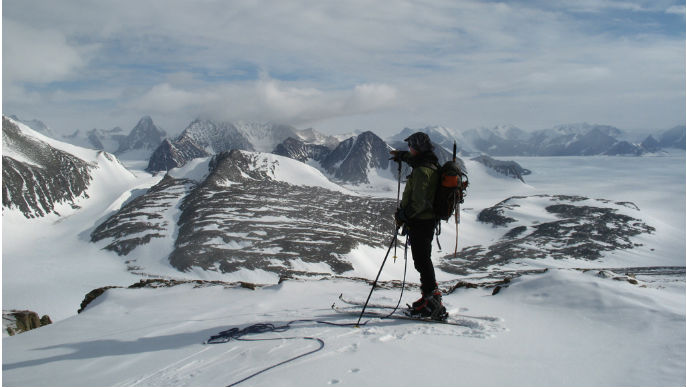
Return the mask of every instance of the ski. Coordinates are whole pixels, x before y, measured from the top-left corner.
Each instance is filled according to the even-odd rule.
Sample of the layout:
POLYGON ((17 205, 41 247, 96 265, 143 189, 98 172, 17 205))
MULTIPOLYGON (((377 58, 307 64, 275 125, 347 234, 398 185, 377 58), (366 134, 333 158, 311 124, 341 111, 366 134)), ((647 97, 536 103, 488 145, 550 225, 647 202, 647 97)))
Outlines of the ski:
MULTIPOLYGON (((349 300, 343 297, 343 296, 342 292, 339 296, 339 300, 346 304, 354 306, 360 306, 360 307, 364 306, 364 302, 361 301, 349 300)), ((380 304, 368 303, 366 308, 385 309, 394 309, 397 307, 394 305, 388 305, 380 304)))
MULTIPOLYGON (((406 315, 401 312, 399 314, 387 315, 389 314, 376 311, 365 311, 363 317, 379 318, 383 319, 404 320, 431 323, 468 327, 472 328, 473 324, 467 321, 453 320, 449 319, 443 320, 435 320, 428 318, 418 317, 406 315)), ((359 309, 347 308, 341 308, 333 304, 332 309, 338 313, 353 315, 359 315, 359 309)))
MULTIPOLYGON (((488 316, 481 316, 467 315, 459 313, 458 317, 488 321, 492 321, 493 322, 497 321, 501 321, 502 319, 498 317, 488 316)), ((350 305, 352 307, 358 307, 357 311, 358 309, 364 305, 364 302, 353 300, 348 299, 344 297, 342 293, 339 296, 339 300, 346 304, 350 305)), ((396 305, 373 304, 369 303, 366 308, 381 309, 389 309, 391 310, 396 308, 396 305)), ((404 308, 397 308, 400 310, 404 310, 404 308)), ((370 313, 376 313, 375 311, 370 313)), ((338 309, 343 309, 342 307, 338 309)), ((365 315, 367 314, 365 311, 365 315)))

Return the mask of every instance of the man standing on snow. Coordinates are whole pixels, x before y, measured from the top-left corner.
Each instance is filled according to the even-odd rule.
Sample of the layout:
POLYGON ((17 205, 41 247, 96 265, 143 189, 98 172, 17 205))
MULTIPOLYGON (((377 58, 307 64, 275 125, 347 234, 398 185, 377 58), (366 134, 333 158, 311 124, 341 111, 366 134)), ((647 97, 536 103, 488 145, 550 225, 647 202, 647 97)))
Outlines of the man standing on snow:
POLYGON ((408 178, 402 197, 401 203, 395 214, 396 223, 398 227, 404 226, 407 230, 415 268, 420 274, 421 289, 422 297, 413 303, 410 310, 411 314, 434 319, 444 319, 446 315, 446 310, 442 303, 441 293, 437 286, 434 268, 431 259, 432 241, 437 220, 433 208, 434 199, 439 180, 438 170, 439 166, 437 157, 433 151, 433 146, 428 135, 422 132, 417 132, 405 139, 409 147, 409 151, 391 151, 392 159, 398 162, 404 161, 413 168, 408 178))

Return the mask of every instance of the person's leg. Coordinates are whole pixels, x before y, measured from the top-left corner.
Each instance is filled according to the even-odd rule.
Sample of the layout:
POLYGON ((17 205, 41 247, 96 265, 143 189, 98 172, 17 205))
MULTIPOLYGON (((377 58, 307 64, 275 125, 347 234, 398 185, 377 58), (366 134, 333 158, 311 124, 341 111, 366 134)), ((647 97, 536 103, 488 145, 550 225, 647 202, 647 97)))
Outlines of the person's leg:
POLYGON ((436 288, 436 283, 435 272, 431 258, 431 247, 434 234, 434 221, 420 221, 412 225, 409 230, 410 243, 415 269, 420 273, 421 290, 423 295, 430 295, 436 288))

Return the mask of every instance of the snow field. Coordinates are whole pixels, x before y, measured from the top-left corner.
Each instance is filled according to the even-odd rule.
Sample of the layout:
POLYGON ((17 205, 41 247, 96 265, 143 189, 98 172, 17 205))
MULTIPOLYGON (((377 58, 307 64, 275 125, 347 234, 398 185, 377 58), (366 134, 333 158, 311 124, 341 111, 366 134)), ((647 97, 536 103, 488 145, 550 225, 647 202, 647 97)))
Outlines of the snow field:
MULTIPOLYGON (((256 376, 242 385, 316 385, 335 384, 343 386, 376 385, 412 386, 429 384, 441 386, 478 385, 673 385, 683 382, 686 341, 684 283, 660 289, 646 288, 600 276, 596 272, 561 269, 520 277, 494 297, 488 289, 459 290, 443 299, 452 316, 466 326, 452 326, 408 321, 371 319, 359 328, 324 325, 311 322, 294 323, 289 331, 263 334, 244 338, 279 338, 274 341, 232 341, 222 344, 202 345, 212 335, 232 327, 244 327, 258 322, 282 325, 295 319, 316 319, 340 323, 356 322, 358 316, 335 313, 329 307, 341 292, 351 298, 365 300, 369 286, 348 280, 290 281, 256 290, 216 287, 194 288, 189 285, 154 289, 110 289, 81 315, 21 335, 4 339, 4 385, 65 386, 189 386, 228 385, 279 362, 317 348, 319 343, 302 337, 318 337, 326 343, 322 350, 256 376)), ((371 303, 396 304, 399 290, 376 289, 371 303)), ((405 292, 405 302, 410 302, 417 295, 405 292)))
MULTIPOLYGON (((507 231, 479 223, 476 218, 480 211, 514 195, 562 194, 635 203, 641 210, 621 209, 657 229, 632 239, 642 247, 608 253, 597 261, 522 258, 510 264, 473 275, 487 278, 509 269, 551 268, 545 273, 520 277, 494 297, 489 289, 462 289, 444 297, 447 308, 464 326, 454 326, 376 319, 357 329, 302 322, 283 333, 267 333, 259 336, 281 340, 202 345, 211 335, 232 327, 245 327, 261 321, 280 325, 303 318, 352 323, 358 318, 332 312, 329 305, 341 294, 364 301, 370 289, 368 283, 343 280, 290 281, 258 289, 183 286, 155 289, 110 289, 82 314, 75 313, 86 292, 105 285, 127 286, 147 276, 130 273, 125 262, 133 259, 153 276, 180 279, 198 279, 277 284, 279 275, 258 270, 225 274, 195 269, 183 274, 171 268, 167 260, 174 239, 153 239, 150 245, 130 257, 120 257, 88 241, 91 230, 117 208, 162 177, 122 169, 103 154, 90 153, 86 156, 99 163, 90 197, 79 202, 80 211, 66 209, 63 216, 27 221, 14 211, 3 211, 3 308, 31 309, 51 316, 55 324, 3 340, 3 386, 189 386, 228 385, 283 360, 318 348, 317 341, 285 337, 318 337, 326 342, 323 350, 254 377, 241 385, 478 385, 612 386, 617 385, 684 385, 686 381, 686 287, 683 275, 652 278, 635 285, 598 275, 597 269, 581 272, 570 267, 685 266, 686 192, 685 154, 651 158, 515 158, 521 165, 533 171, 524 185, 517 180, 492 176, 482 165, 466 160, 471 184, 461 215, 459 248, 493 243, 507 231)), ((355 268, 345 275, 374 279, 386 249, 359 246, 347 256, 355 268)), ((293 179, 300 184, 324 185, 316 173, 295 174, 293 161, 255 154, 271 164, 275 179, 293 179)), ((403 247, 399 244, 395 263, 391 250, 380 280, 401 280, 403 272, 403 247)), ((434 263, 454 249, 455 231, 453 222, 443 223, 442 252, 434 245, 434 263)), ((202 179, 208 159, 190 164, 175 176, 202 179)), ((400 290, 377 289, 371 302, 395 304, 400 290)), ((379 196, 396 197, 396 182, 378 176, 379 196)), ((518 209, 523 221, 532 222, 545 215, 534 205, 518 209)), ((292 267, 326 272, 324 266, 293 260, 292 267)), ((164 215, 174 225, 178 217, 178 202, 164 215)), ((408 255, 408 282, 420 282, 408 255)), ((437 275, 439 282, 462 278, 439 270, 437 275)), ((401 306, 419 297, 416 291, 406 292, 401 306)))

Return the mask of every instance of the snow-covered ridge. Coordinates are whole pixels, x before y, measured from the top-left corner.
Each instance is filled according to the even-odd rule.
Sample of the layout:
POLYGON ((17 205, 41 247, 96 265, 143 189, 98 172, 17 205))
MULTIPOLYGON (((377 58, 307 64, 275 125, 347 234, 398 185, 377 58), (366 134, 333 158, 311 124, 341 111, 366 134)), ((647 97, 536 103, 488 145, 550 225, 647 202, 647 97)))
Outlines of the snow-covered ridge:
MULTIPOLYGON (((286 281, 278 285, 251 290, 237 287, 183 285, 170 288, 108 290, 78 316, 20 336, 3 339, 3 381, 8 385, 54 386, 97 385, 159 385, 190 386, 229 385, 255 374, 241 385, 269 386, 285 384, 363 386, 396 385, 556 385, 683 385, 686 339, 684 281, 639 276, 640 286, 613 280, 597 271, 553 270, 514 279, 508 288, 492 297, 490 289, 459 289, 442 299, 458 326, 451 326, 363 317, 361 327, 324 325, 312 321, 292 322, 289 332, 252 334, 247 339, 277 339, 257 342, 232 340, 222 344, 202 344, 211 336, 234 327, 241 329, 260 322, 282 327, 291 320, 308 319, 341 324, 356 322, 356 314, 335 314, 328 308, 341 294, 362 301, 369 291, 368 283, 343 280, 319 281, 286 281), (283 365, 279 363, 308 352, 312 353, 283 365), (434 372, 397 372, 419 368, 434 372), (409 351, 416 356, 396 356, 409 351)), ((401 293, 398 288, 377 288, 370 302, 395 305, 401 293)), ((401 303, 412 301, 407 291, 401 303)))
POLYGON ((94 197, 100 199, 99 186, 112 186, 119 182, 130 181, 135 177, 121 164, 117 158, 109 153, 82 148, 47 137, 31 129, 25 125, 3 116, 3 208, 12 209, 16 208, 27 218, 43 217, 49 214, 62 215, 69 214, 87 204, 85 200, 94 197))
POLYGON ((163 171, 182 166, 194 158, 199 157, 204 157, 230 150, 240 150, 266 152, 274 152, 278 146, 288 140, 303 141, 310 145, 335 146, 338 142, 331 137, 323 135, 311 129, 302 131, 290 126, 273 123, 260 123, 239 121, 235 123, 196 119, 176 138, 161 144, 152 155, 147 169, 152 172, 163 171))
POLYGON ((182 272, 202 273, 210 278, 221 278, 243 270, 269 272, 277 275, 312 275, 314 269, 319 274, 339 274, 354 269, 344 256, 359 244, 378 247, 384 244, 392 225, 392 218, 379 214, 392 214, 392 204, 389 200, 363 197, 331 182, 317 169, 292 159, 271 154, 234 150, 190 163, 183 168, 171 170, 164 179, 143 195, 130 202, 94 230, 91 240, 104 248, 132 258, 127 260, 140 272, 159 270, 159 264, 146 258, 151 256, 168 257, 168 264, 182 272))
MULTIPOLYGON (((13 124, 17 126, 18 130, 23 134, 48 145, 54 148, 70 154, 90 163, 96 162, 100 151, 81 147, 49 137, 32 129, 28 126, 3 115, 3 119, 6 119, 13 124)), ((3 154, 4 154, 6 147, 5 141, 3 141, 3 154)), ((16 152, 21 152, 21 149, 15 149, 12 150, 16 152)))
POLYGON ((512 125, 500 125, 493 127, 481 127, 464 131, 438 126, 429 126, 419 129, 405 129, 390 139, 394 145, 415 131, 422 131, 428 134, 435 143, 449 150, 453 141, 457 141, 458 150, 464 155, 485 154, 492 156, 579 156, 602 155, 638 155, 655 153, 670 148, 686 149, 686 126, 680 126, 652 135, 643 132, 640 139, 613 126, 584 123, 558 125, 551 128, 532 131, 526 131, 512 125))
POLYGON ((260 170, 266 172, 268 177, 274 180, 294 185, 319 187, 329 190, 338 191, 345 194, 356 196, 354 192, 330 181, 321 171, 311 166, 290 158, 268 153, 250 152, 242 151, 251 161, 250 170, 260 170))

